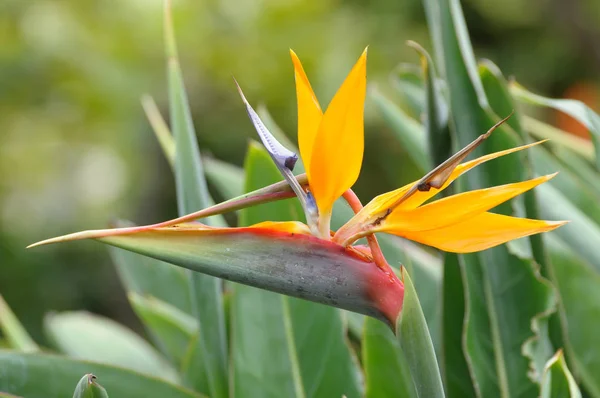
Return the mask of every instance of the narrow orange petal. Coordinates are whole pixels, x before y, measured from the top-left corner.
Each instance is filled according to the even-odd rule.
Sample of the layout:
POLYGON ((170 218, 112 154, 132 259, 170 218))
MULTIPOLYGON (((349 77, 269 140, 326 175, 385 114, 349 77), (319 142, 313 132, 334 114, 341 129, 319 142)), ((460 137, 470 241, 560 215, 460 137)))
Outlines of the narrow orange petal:
MULTIPOLYGON (((448 179, 440 189, 431 188, 429 191, 417 191, 403 202, 398 205, 397 209, 414 209, 444 189, 460 176, 464 173, 477 166, 490 160, 532 147, 545 141, 539 141, 534 143, 529 144, 489 154, 461 164, 456 167, 448 179)), ((376 197, 366 205, 363 211, 374 214, 384 211, 392 204, 409 190, 416 183, 416 181, 395 190, 383 194, 376 197)))
POLYGON ((442 228, 462 221, 489 210, 508 200, 513 198, 545 182, 554 177, 556 173, 526 181, 466 192, 451 196, 410 210, 396 209, 373 230, 377 231, 397 233, 393 231, 408 231, 412 232, 425 231, 442 228))
POLYGON ((405 238, 431 246, 448 252, 463 253, 469 253, 484 250, 507 242, 516 239, 534 234, 550 231, 565 224, 565 221, 548 221, 519 218, 486 212, 475 216, 465 221, 443 228, 426 231, 394 233, 405 238))
POLYGON ((294 51, 290 50, 290 54, 293 62, 295 74, 298 114, 298 138, 300 154, 306 170, 309 174, 312 153, 315 140, 322 118, 322 111, 301 63, 294 51))
POLYGON ((332 100, 323 116, 314 144, 310 161, 310 165, 307 169, 309 184, 318 206, 320 214, 329 214, 335 200, 354 184, 357 179, 361 169, 364 146, 364 104, 366 92, 366 71, 367 49, 363 53, 332 100))

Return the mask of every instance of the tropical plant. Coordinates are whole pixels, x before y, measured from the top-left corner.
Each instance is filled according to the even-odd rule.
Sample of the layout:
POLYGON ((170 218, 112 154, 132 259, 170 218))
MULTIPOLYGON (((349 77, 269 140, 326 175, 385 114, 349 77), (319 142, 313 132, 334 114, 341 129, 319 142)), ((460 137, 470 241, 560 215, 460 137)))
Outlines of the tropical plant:
POLYGON ((111 320, 81 312, 51 314, 45 321, 47 336, 61 356, 42 352, 4 302, 0 300, 0 323, 8 348, 0 351, 0 391, 27 397, 63 397, 75 390, 75 397, 133 396, 216 397, 350 397, 581 396, 579 383, 591 396, 600 396, 598 344, 592 336, 600 261, 594 249, 600 230, 594 198, 600 186, 594 155, 586 142, 579 142, 523 113, 521 102, 556 107, 586 123, 598 144, 600 117, 580 103, 547 99, 530 93, 515 83, 509 84, 491 61, 476 64, 458 0, 423 0, 434 46, 435 62, 419 44, 409 43, 419 54, 422 68, 403 66, 391 77, 404 102, 404 110, 376 89, 366 90, 366 50, 323 114, 297 57, 292 53, 296 79, 299 120, 299 152, 263 108, 257 113, 241 94, 249 115, 265 147, 251 142, 243 170, 200 156, 181 74, 167 1, 166 18, 170 129, 149 97, 142 102, 175 176, 180 218, 140 228, 126 223, 115 229, 87 231, 44 241, 39 244, 91 238, 107 243, 132 307, 146 328, 151 343, 111 320), (358 177, 362 156, 364 95, 375 103, 415 163, 425 175, 421 180, 379 196, 363 207, 350 188, 358 177), (229 200, 215 205, 209 195, 205 177, 229 200), (239 227, 229 229, 222 213, 236 211, 239 227), (539 218, 573 220, 546 238, 538 234, 564 224, 539 218), (436 201, 428 201, 441 191, 455 193, 436 201), (552 143, 531 142, 530 137, 554 139, 552 143), (463 163, 473 151, 482 156, 463 163), (420 243, 446 251, 442 255, 420 243))

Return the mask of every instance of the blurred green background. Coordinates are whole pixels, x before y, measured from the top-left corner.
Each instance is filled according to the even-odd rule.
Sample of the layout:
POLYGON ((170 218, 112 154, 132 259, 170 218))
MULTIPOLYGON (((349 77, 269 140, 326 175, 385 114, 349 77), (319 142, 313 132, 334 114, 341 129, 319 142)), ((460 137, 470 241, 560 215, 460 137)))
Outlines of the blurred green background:
MULTIPOLYGON (((102 228, 118 217, 144 224, 176 217, 173 177, 141 109, 139 96, 151 93, 166 114, 166 85, 162 30, 162 0, 0 0, 0 291, 36 340, 44 341, 40 329, 44 313, 55 310, 88 309, 139 329, 104 247, 94 242, 81 242, 25 251, 24 246, 40 239, 84 229, 102 228)), ((174 16, 180 56, 201 149, 215 157, 241 166, 248 141, 254 134, 230 76, 235 75, 252 104, 264 103, 285 132, 294 138, 296 121, 294 81, 288 49, 293 48, 302 60, 321 103, 325 106, 365 46, 369 45, 368 82, 393 95, 387 79, 399 62, 417 62, 416 54, 403 43, 410 38, 431 50, 420 0, 320 0, 180 0, 174 2, 174 16)), ((504 0, 464 0, 463 6, 476 54, 494 61, 507 76, 514 76, 527 87, 548 96, 580 98, 598 111, 600 103, 600 3, 596 0, 504 0)), ((374 108, 367 101, 366 150, 362 174, 356 188, 363 201, 418 176, 374 108)), ((548 112, 541 117, 576 134, 585 135, 585 130, 568 118, 548 112)))

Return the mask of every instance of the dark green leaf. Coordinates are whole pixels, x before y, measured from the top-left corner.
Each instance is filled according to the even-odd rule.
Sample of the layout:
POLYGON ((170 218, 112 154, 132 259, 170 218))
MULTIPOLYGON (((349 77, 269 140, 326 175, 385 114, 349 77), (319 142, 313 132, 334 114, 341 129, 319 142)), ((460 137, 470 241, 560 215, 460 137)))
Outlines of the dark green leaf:
POLYGON ((443 358, 443 368, 446 390, 449 398, 464 398, 476 396, 464 351, 463 330, 465 315, 465 304, 463 278, 458 256, 453 253, 446 253, 443 270, 443 310, 442 315, 443 345, 444 349, 443 358))
POLYGON ((63 398, 73 396, 73 385, 80 379, 82 374, 92 373, 100 379, 104 388, 111 393, 113 397, 158 397, 181 398, 201 398, 201 395, 162 380, 126 369, 111 366, 94 362, 84 361, 46 354, 28 354, 7 350, 0 350, 0 390, 29 398, 63 398))

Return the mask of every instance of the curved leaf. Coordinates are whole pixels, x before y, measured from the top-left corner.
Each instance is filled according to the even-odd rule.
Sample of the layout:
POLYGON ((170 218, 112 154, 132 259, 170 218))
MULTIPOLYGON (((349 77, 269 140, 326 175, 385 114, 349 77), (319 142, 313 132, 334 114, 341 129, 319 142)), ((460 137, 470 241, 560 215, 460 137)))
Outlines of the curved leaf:
POLYGON ((564 397, 577 398, 581 398, 581 393, 572 375, 567 366, 563 353, 559 350, 546 364, 544 373, 541 397, 544 398, 559 398, 564 397))
POLYGON ((127 295, 134 310, 146 327, 150 335, 165 354, 168 355, 174 365, 180 368, 184 360, 188 348, 194 336, 197 332, 197 324, 192 316, 152 296, 142 296, 131 292, 127 295))
POLYGON ((409 398, 418 397, 413 382, 407 361, 398 340, 387 326, 373 318, 366 318, 362 340, 362 356, 366 379, 366 398, 404 397, 409 398))
MULTIPOLYGON (((210 206, 213 202, 209 195, 187 96, 179 63, 171 17, 170 2, 165 1, 165 32, 170 122, 176 147, 174 171, 179 215, 184 215, 210 206)), ((193 309, 198 322, 197 350, 191 360, 197 365, 192 367, 194 374, 185 374, 186 382, 202 392, 210 392, 211 398, 223 398, 228 395, 227 368, 228 359, 221 281, 206 275, 192 273, 191 277, 193 309)), ((211 216, 204 221, 210 225, 225 226, 225 222, 221 216, 211 216)))
POLYGON ((570 99, 553 99, 534 94, 528 91, 517 83, 511 84, 511 93, 520 100, 534 105, 550 107, 563 112, 571 116, 582 124, 589 130, 596 152, 596 167, 600 169, 600 158, 597 153, 600 149, 600 116, 582 102, 570 99))
POLYGON ((78 360, 47 354, 30 354, 0 349, 0 390, 13 394, 29 398, 62 398, 72 396, 73 392, 73 385, 80 379, 82 374, 92 373, 100 379, 104 388, 111 393, 113 397, 159 397, 182 398, 203 398, 198 394, 160 379, 129 370, 95 362, 78 360))
POLYGON ((92 374, 85 374, 82 378, 77 385, 74 392, 73 398, 108 398, 108 394, 104 388, 96 382, 96 376, 92 374))
POLYGON ((60 351, 74 358, 92 360, 124 367, 171 381, 177 381, 178 377, 176 373, 152 346, 131 330, 109 319, 84 312, 65 312, 50 314, 46 317, 44 325, 47 336, 60 351))
POLYGON ((404 304, 396 325, 397 338, 406 358, 418 397, 436 398, 445 396, 442 382, 432 342, 416 291, 408 273, 404 268, 402 272, 405 289, 404 304))

